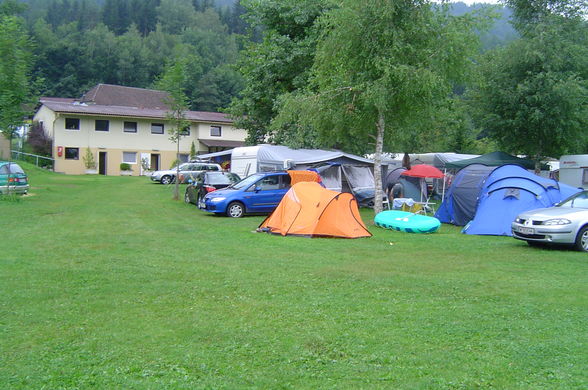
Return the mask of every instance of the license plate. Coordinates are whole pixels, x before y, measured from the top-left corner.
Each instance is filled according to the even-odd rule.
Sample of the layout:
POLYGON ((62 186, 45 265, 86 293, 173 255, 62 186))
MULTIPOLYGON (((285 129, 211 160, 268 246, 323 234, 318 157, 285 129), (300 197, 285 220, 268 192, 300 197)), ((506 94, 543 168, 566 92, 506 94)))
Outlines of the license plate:
POLYGON ((534 228, 522 227, 518 227, 518 232, 523 234, 532 235, 534 234, 534 228))

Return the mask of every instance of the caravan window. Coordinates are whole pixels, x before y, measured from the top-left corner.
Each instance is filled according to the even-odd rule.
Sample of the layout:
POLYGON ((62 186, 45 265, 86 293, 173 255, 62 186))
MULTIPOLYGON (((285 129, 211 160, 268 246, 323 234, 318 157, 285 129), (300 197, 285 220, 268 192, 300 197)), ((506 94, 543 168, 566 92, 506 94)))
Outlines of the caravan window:
POLYGON ((584 168, 583 171, 583 175, 582 184, 583 186, 588 185, 588 168, 584 168))

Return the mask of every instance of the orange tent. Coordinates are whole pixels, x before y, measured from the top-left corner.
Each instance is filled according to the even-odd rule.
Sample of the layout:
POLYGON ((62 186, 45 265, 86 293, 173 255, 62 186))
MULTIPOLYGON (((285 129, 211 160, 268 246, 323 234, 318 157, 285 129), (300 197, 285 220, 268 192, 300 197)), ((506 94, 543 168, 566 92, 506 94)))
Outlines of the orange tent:
POLYGON ((274 211, 261 224, 257 230, 284 235, 297 235, 314 237, 316 236, 350 238, 371 237, 371 233, 367 229, 360 216, 356 199, 350 193, 341 193, 325 189, 319 184, 315 182, 301 182, 292 186, 274 211))
POLYGON ((315 182, 320 183, 321 179, 318 173, 313 171, 303 170, 298 171, 294 170, 289 170, 288 173, 291 179, 291 186, 299 182, 315 182))

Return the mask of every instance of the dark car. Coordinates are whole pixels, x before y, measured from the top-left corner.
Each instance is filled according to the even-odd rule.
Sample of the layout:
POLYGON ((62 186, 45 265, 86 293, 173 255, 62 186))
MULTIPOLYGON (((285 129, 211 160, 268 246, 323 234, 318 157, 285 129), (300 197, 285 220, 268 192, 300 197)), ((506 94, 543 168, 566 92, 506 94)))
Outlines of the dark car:
POLYGON ((185 202, 194 204, 200 207, 204 207, 203 199, 206 194, 227 187, 240 181, 240 177, 236 174, 227 172, 202 172, 197 174, 194 181, 189 184, 186 189, 184 198, 185 202))
POLYGON ((267 172, 254 174, 229 187, 209 193, 204 197, 204 201, 200 208, 211 213, 222 214, 236 218, 242 217, 245 213, 269 213, 274 210, 290 187, 291 179, 287 172, 267 172))

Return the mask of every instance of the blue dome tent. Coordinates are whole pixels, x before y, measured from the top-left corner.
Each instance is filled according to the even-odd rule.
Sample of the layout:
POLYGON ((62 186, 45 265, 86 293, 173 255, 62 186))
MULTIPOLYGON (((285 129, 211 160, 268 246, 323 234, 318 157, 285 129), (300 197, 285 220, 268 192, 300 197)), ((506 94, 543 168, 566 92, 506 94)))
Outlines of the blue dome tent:
POLYGON ((505 165, 498 167, 488 167, 478 164, 474 164, 460 170, 454 179, 446 197, 435 216, 444 223, 451 223, 461 226, 466 225, 462 232, 466 234, 493 235, 511 235, 511 223, 521 212, 544 207, 550 207, 557 203, 578 192, 580 190, 551 179, 543 178, 532 173, 517 165, 505 165))

